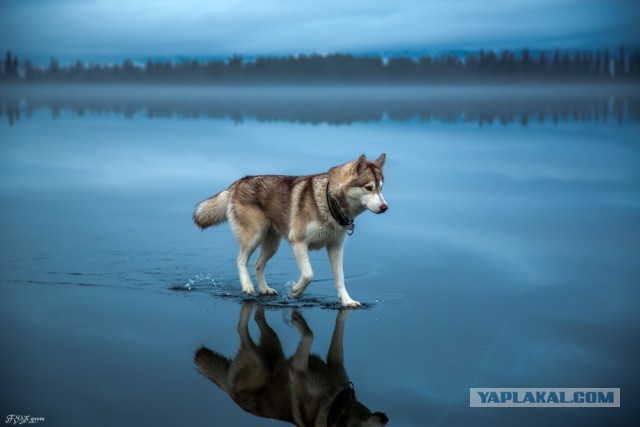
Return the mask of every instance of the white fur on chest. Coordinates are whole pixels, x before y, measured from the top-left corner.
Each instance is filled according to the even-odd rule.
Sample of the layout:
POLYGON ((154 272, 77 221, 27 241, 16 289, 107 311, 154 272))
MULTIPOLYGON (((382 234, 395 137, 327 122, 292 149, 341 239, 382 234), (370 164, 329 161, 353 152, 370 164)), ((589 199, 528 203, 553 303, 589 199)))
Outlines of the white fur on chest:
POLYGON ((317 221, 312 221, 307 224, 306 231, 306 241, 310 249, 318 249, 335 244, 340 243, 343 239, 345 231, 341 227, 340 229, 325 225, 317 221))

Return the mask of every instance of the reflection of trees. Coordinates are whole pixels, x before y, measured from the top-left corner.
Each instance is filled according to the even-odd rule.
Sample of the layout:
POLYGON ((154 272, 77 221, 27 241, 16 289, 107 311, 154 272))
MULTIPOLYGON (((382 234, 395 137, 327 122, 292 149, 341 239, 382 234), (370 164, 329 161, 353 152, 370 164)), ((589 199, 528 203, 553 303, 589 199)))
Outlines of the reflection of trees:
POLYGON ((3 99, 0 105, 0 115, 5 115, 10 126, 12 125, 20 119, 20 112, 19 103, 17 99, 3 99))
POLYGON ((423 57, 396 56, 384 61, 381 57, 344 54, 259 57, 248 61, 237 55, 225 60, 198 61, 194 60, 166 61, 148 59, 145 63, 135 63, 129 58, 118 64, 85 64, 79 61, 63 67, 53 57, 47 67, 36 68, 28 61, 20 64, 17 57, 8 51, 0 75, 3 80, 11 81, 20 79, 27 82, 89 82, 152 83, 167 82, 225 84, 373 84, 421 84, 451 82, 582 82, 605 81, 638 81, 640 77, 640 53, 637 49, 630 53, 621 46, 613 55, 609 50, 563 51, 556 49, 549 59, 544 51, 535 54, 526 48, 519 51, 503 50, 481 50, 477 53, 451 53, 423 57))
POLYGON ((436 92, 407 89, 393 90, 364 89, 351 91, 347 89, 271 90, 219 91, 193 88, 189 90, 145 89, 127 87, 121 91, 113 88, 91 90, 85 87, 81 89, 45 90, 41 88, 16 89, 0 97, 1 112, 11 124, 19 119, 21 110, 29 115, 35 110, 43 109, 51 111, 54 118, 62 111, 70 111, 80 116, 87 114, 115 113, 130 117, 143 115, 149 118, 166 117, 201 118, 228 118, 238 122, 250 117, 260 121, 286 121, 306 123, 325 123, 342 124, 356 122, 377 122, 385 117, 397 121, 417 120, 449 123, 514 124, 526 126, 532 122, 609 122, 640 121, 640 92, 623 88, 614 88, 610 91, 583 91, 563 94, 562 90, 547 89, 539 94, 534 87, 527 93, 512 93, 507 89, 484 90, 480 93, 469 93, 463 89, 436 92))

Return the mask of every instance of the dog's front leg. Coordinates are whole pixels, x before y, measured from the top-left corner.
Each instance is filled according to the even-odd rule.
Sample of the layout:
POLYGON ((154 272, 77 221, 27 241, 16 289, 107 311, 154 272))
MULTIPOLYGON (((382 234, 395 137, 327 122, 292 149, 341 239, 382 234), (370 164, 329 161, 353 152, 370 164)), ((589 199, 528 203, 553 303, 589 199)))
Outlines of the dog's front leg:
POLYGON ((344 365, 343 345, 344 337, 345 321, 351 310, 340 309, 336 318, 334 330, 327 356, 327 362, 333 372, 340 376, 340 380, 346 384, 349 380, 344 365))
POLYGON ((346 289, 344 281, 343 262, 343 244, 341 244, 328 246, 327 250, 333 273, 338 296, 341 302, 344 307, 357 307, 361 305, 358 301, 353 300, 349 295, 346 289))
POLYGON ((313 279, 313 273, 309 258, 308 247, 305 242, 298 242, 293 245, 293 251, 301 273, 301 276, 298 282, 292 287, 291 294, 294 298, 298 298, 304 291, 308 285, 313 279))
POLYGON ((291 319, 293 324, 301 335, 301 340, 292 358, 292 365, 294 369, 302 373, 306 373, 309 368, 309 357, 313 339, 313 334, 305 320, 297 310, 292 313, 291 319))

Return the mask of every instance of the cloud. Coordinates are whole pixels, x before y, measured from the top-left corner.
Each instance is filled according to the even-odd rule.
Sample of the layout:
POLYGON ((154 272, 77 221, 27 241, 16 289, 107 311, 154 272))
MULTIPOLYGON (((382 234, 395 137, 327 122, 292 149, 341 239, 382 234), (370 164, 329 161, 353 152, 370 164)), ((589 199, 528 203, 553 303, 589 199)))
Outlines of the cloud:
POLYGON ((545 47, 588 47, 640 41, 640 6, 636 1, 579 0, 542 0, 535 2, 500 0, 481 2, 466 0, 435 0, 427 2, 415 0, 392 2, 378 0, 330 1, 270 0, 253 1, 233 0, 192 0, 177 2, 168 0, 124 2, 109 0, 54 0, 45 2, 24 0, 1 2, 0 39, 6 47, 25 54, 83 55, 90 54, 110 54, 126 56, 155 55, 226 55, 234 53, 257 54, 284 54, 314 52, 359 51, 414 48, 545 47))

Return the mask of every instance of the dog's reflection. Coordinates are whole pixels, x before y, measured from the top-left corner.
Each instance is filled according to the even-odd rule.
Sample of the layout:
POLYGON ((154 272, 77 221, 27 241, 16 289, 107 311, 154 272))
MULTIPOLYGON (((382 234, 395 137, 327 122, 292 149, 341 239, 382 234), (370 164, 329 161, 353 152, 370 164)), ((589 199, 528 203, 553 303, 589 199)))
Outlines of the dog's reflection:
POLYGON ((285 356, 279 338, 267 323, 263 306, 256 309, 255 320, 260 330, 260 343, 256 345, 249 334, 248 325, 254 303, 247 302, 242 305, 238 327, 241 344, 237 354, 232 360, 205 347, 197 349, 194 359, 199 371, 229 395, 242 409, 258 416, 286 421, 299 426, 384 426, 388 420, 384 413, 373 413, 356 399, 354 388, 348 377, 343 364, 343 339, 345 322, 348 310, 339 311, 326 361, 310 352, 313 339, 313 334, 302 315, 295 310, 292 314, 291 322, 301 334, 301 340, 293 356, 289 358, 285 356))

